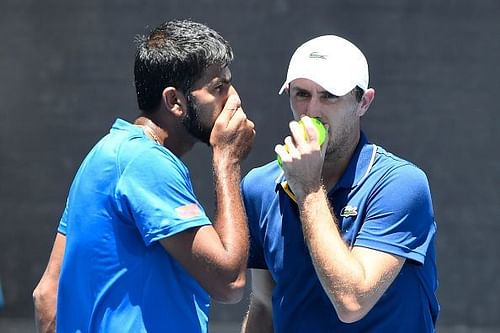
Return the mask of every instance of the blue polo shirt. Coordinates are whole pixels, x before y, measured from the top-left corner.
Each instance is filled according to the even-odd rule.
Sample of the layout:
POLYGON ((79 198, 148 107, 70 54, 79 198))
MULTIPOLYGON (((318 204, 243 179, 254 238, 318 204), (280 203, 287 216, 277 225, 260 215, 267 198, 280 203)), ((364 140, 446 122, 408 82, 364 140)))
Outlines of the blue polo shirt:
POLYGON ((196 280, 168 253, 158 241, 190 228, 206 225, 210 222, 194 194, 187 168, 172 152, 148 139, 141 128, 119 119, 114 124, 110 132, 94 146, 81 165, 71 187, 66 206, 58 231, 66 235, 66 248, 60 276, 57 307, 57 332, 207 332, 209 296, 196 280))
POLYGON ((243 196, 248 217, 251 245, 248 267, 269 270, 276 285, 272 295, 274 332, 372 332, 411 333, 434 332, 439 309, 439 305, 436 297, 437 281, 434 240, 436 228, 428 182, 424 173, 412 164, 367 141, 366 137, 361 133, 361 139, 343 176, 328 193, 328 198, 338 221, 342 237, 349 246, 362 246, 407 258, 398 276, 369 313, 359 321, 349 324, 341 323, 316 274, 303 235, 297 207, 287 188, 283 173, 275 161, 253 170, 242 181, 243 196))

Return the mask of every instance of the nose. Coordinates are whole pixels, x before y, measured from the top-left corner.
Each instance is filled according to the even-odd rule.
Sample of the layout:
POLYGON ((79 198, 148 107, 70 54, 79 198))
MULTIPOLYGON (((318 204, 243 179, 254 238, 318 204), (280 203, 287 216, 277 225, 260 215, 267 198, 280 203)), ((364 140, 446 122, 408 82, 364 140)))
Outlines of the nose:
POLYGON ((317 98, 313 97, 308 100, 305 111, 305 115, 309 116, 310 117, 319 117, 321 114, 321 106, 320 102, 317 98))

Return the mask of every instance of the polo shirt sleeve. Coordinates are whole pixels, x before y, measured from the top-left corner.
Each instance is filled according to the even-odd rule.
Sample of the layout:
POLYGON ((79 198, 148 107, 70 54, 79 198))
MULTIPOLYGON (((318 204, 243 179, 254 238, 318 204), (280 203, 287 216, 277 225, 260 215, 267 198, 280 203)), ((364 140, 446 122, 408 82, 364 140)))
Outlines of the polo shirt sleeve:
POLYGON ((203 209, 199 203, 194 193, 187 169, 181 161, 171 154, 167 153, 162 147, 152 147, 141 154, 126 166, 118 180, 115 194, 118 210, 134 222, 146 245, 150 245, 154 241, 171 236, 190 228, 211 224, 203 209))
POLYGON ((261 196, 258 195, 259 189, 259 183, 254 178, 252 181, 252 173, 251 173, 243 179, 241 183, 241 190, 247 216, 250 241, 249 255, 247 264, 247 268, 268 269, 264 256, 261 233, 263 226, 262 227, 263 222, 260 216, 262 209, 261 205, 262 201, 261 196))
POLYGON ((67 227, 67 218, 68 202, 67 200, 66 205, 58 225, 57 232, 62 233, 60 234, 66 235, 67 227))
POLYGON ((419 263, 424 263, 427 250, 436 232, 436 227, 428 182, 424 173, 413 165, 407 164, 389 171, 380 181, 378 185, 372 192, 367 206, 365 220, 355 241, 354 245, 370 248, 401 256, 419 263))

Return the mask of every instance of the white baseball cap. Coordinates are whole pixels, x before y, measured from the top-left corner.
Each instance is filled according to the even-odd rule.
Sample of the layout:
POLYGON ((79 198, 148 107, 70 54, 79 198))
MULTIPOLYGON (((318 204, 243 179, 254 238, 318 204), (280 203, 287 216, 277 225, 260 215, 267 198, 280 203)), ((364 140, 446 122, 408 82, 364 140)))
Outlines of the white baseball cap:
POLYGON ((357 86, 364 91, 368 88, 369 75, 367 62, 363 54, 354 44, 343 38, 333 35, 324 35, 308 41, 300 46, 294 53, 290 61, 286 80, 278 93, 282 94, 288 87, 291 81, 299 78, 303 78, 311 80, 320 85, 329 92, 337 96, 343 96, 349 92, 357 86))

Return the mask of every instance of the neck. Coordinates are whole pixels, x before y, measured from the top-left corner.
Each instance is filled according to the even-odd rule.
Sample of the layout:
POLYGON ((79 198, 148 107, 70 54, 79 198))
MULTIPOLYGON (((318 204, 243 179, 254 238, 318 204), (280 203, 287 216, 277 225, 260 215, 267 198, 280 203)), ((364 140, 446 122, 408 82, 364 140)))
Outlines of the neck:
POLYGON ((142 113, 134 122, 134 124, 142 128, 147 136, 157 143, 169 149, 174 154, 179 157, 183 155, 187 152, 192 149, 195 141, 185 137, 182 133, 183 129, 183 126, 178 119, 169 118, 168 115, 163 116, 157 112, 150 114, 142 113))
POLYGON ((348 166, 359 142, 360 137, 358 131, 358 134, 346 148, 340 151, 340 150, 333 152, 328 156, 325 159, 323 166, 322 176, 324 185, 328 191, 332 189, 340 179, 344 173, 348 166))
POLYGON ((135 120, 134 124, 141 127, 144 131, 146 135, 156 142, 157 144, 164 145, 167 134, 165 130, 163 129, 155 122, 148 116, 142 115, 135 120))

